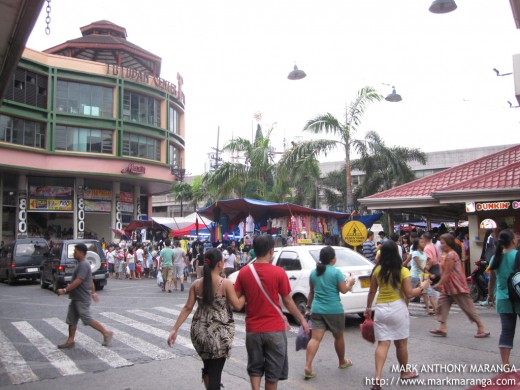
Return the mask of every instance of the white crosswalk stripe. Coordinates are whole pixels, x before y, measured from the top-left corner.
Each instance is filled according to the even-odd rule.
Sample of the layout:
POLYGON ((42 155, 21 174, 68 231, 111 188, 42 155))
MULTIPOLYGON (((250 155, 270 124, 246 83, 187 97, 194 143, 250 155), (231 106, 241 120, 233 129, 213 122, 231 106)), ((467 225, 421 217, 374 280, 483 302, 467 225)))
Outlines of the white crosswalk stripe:
POLYGON ((83 373, 69 357, 59 349, 30 324, 26 321, 21 321, 12 323, 40 352, 63 376, 75 375, 83 373))
MULTIPOLYGON (((168 331, 161 329, 139 321, 134 320, 130 318, 116 313, 108 312, 100 313, 103 316, 111 319, 133 328, 158 337, 163 339, 165 344, 169 335, 168 331)), ((177 336, 176 344, 194 350, 191 340, 181 336, 177 336)))
POLYGON ((38 381, 39 379, 37 375, 32 370, 28 365, 22 356, 1 330, 0 331, 0 359, 13 385, 14 384, 20 384, 30 382, 38 381))
MULTIPOLYGON (((128 310, 128 312, 138 316, 158 322, 166 325, 173 326, 174 321, 170 318, 165 317, 144 311, 140 310, 128 310)), ((244 340, 240 340, 236 338, 234 338, 233 342, 233 346, 245 346, 244 340)), ((180 336, 177 336, 178 340, 180 336)), ((191 343, 191 339, 189 342, 191 343)))
POLYGON ((155 345, 134 336, 118 329, 111 329, 114 333, 114 338, 130 347, 155 360, 164 360, 171 359, 176 357, 176 355, 167 351, 163 350, 159 348, 155 345))
MULTIPOLYGON (((80 346, 93 354, 110 366, 114 368, 133 365, 133 363, 125 359, 108 348, 101 346, 101 342, 95 340, 76 330, 75 340, 82 345, 80 346)), ((68 326, 61 320, 57 318, 48 318, 43 320, 55 328, 65 336, 68 336, 68 326)))

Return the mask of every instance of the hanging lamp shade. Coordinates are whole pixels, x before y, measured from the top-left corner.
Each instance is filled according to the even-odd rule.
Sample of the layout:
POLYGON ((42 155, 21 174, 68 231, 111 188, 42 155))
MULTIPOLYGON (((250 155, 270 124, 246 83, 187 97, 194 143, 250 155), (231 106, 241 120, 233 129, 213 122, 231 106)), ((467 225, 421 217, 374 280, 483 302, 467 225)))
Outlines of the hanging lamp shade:
POLYGON ((454 0, 434 0, 431 5, 429 9, 430 12, 438 14, 448 13, 454 11, 457 7, 457 6, 454 0))
POLYGON ((400 102, 402 99, 401 95, 397 94, 395 88, 396 87, 391 87, 393 88, 392 93, 387 96, 386 96, 385 100, 391 102, 400 102))
POLYGON ((298 80, 302 79, 306 77, 306 73, 302 70, 298 69, 298 68, 295 64, 294 66, 294 70, 291 71, 288 75, 288 79, 291 80, 298 80))

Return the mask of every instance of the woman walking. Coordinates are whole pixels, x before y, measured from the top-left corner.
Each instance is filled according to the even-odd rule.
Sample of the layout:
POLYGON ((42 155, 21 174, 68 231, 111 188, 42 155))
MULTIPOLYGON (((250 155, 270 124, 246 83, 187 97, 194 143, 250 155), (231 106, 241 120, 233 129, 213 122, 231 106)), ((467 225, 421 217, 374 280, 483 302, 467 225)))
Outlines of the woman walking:
POLYGON ((191 325, 191 339, 195 349, 203 361, 202 377, 207 390, 220 390, 221 384, 221 375, 226 360, 230 355, 234 334, 234 322, 230 304, 237 310, 241 310, 245 302, 245 297, 238 299, 232 282, 221 277, 224 266, 224 262, 220 251, 216 249, 211 249, 204 254, 204 277, 195 281, 190 287, 188 299, 169 335, 167 342, 170 347, 175 342, 179 329, 192 311, 194 304, 198 303, 197 309, 193 317, 191 325))
MULTIPOLYGON (((408 359, 407 340, 409 336, 409 314, 405 298, 419 297, 430 284, 429 280, 422 281, 420 287, 412 288, 410 272, 402 263, 397 246, 393 241, 389 240, 382 244, 379 264, 374 268, 371 278, 371 283, 365 313, 366 318, 370 317, 374 298, 378 288, 379 292, 375 308, 374 331, 378 344, 375 353, 375 365, 376 373, 371 390, 381 390, 381 383, 382 372, 392 340, 396 348, 396 355, 400 367, 407 367, 408 359)), ((419 373, 412 371, 403 371, 401 375, 401 380, 416 378, 419 373)))
POLYGON ((490 333, 485 331, 485 327, 476 311, 473 301, 470 296, 466 278, 462 271, 460 256, 461 247, 455 243, 455 239, 453 235, 449 233, 445 233, 440 238, 441 248, 442 252, 440 264, 441 268, 441 279, 433 288, 441 293, 438 303, 438 308, 437 319, 440 323, 440 326, 430 331, 436 337, 447 337, 447 327, 446 322, 452 303, 456 302, 471 322, 477 323, 477 332, 474 337, 479 338, 489 337, 490 333))
POLYGON ((135 279, 135 262, 134 247, 129 247, 127 257, 127 264, 130 274, 129 280, 135 279))
POLYGON ((508 372, 511 368, 510 363, 510 355, 514 339, 517 320, 517 316, 520 316, 520 303, 515 302, 514 307, 509 298, 508 283, 508 278, 513 271, 517 254, 517 241, 513 233, 508 229, 500 232, 496 245, 496 252, 494 256, 491 260, 490 271, 489 295, 488 300, 491 304, 496 297, 496 310, 500 317, 502 327, 499 342, 499 348, 504 371, 508 372))
POLYGON ((310 292, 308 298, 306 316, 311 315, 311 318, 313 326, 312 337, 308 344, 306 352, 306 363, 304 371, 304 379, 313 379, 316 375, 312 368, 312 363, 326 331, 329 330, 333 334, 334 340, 334 345, 338 359, 338 366, 342 369, 352 366, 352 360, 345 358, 345 346, 344 337, 345 321, 343 309, 339 294, 340 292, 344 294, 351 290, 356 280, 351 277, 347 283, 343 274, 340 270, 334 267, 336 260, 335 251, 330 245, 321 249, 319 257, 320 261, 310 275, 310 292))

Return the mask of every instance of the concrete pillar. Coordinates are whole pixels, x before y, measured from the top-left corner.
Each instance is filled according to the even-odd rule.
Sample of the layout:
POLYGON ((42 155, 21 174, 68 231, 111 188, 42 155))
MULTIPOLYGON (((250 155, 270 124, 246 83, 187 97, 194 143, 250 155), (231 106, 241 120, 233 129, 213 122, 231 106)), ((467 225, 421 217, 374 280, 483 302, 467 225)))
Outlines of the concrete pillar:
POLYGON ((2 240, 3 234, 3 209, 3 203, 4 203, 3 199, 3 195, 4 189, 3 190, 4 181, 3 174, 0 173, 0 240, 2 240))
POLYGON ((141 218, 141 213, 140 194, 140 187, 136 185, 135 187, 134 185, 134 212, 133 219, 136 220, 140 220, 141 218))
POLYGON ((147 199, 147 210, 148 220, 152 220, 153 213, 152 210, 152 195, 148 194, 147 199))
POLYGON ((27 190, 27 177, 24 175, 19 175, 17 188, 18 194, 18 201, 16 211, 16 238, 22 238, 27 237, 28 233, 28 220, 27 211, 29 207, 28 203, 27 190))
POLYGON ((74 239, 84 239, 85 226, 84 191, 84 178, 75 178, 75 186, 73 208, 74 212, 73 217, 73 229, 74 233, 73 235, 74 239))
POLYGON ((478 215, 470 214, 468 217, 468 227, 470 246, 470 257, 468 260, 470 263, 471 271, 474 267, 474 261, 478 259, 481 253, 482 249, 482 245, 481 239, 479 236, 479 230, 478 215))
MULTIPOLYGON (((117 229, 122 229, 122 216, 121 212, 119 199, 120 187, 120 182, 112 182, 112 197, 111 220, 111 225, 117 229)), ((112 231, 111 237, 111 241, 114 243, 116 236, 112 231)))
POLYGON ((431 231, 432 229, 432 222, 431 217, 428 216, 426 220, 426 226, 427 224, 426 229, 427 231, 431 231))

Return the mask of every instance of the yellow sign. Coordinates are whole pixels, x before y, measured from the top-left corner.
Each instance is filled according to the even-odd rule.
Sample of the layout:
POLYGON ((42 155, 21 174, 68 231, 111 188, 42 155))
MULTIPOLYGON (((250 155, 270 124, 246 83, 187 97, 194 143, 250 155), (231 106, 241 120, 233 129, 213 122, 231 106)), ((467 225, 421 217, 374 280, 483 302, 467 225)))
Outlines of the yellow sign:
POLYGON ((359 246, 363 244, 367 237, 367 230, 364 224, 360 222, 356 221, 351 221, 343 226, 342 232, 342 236, 346 243, 354 247, 359 246))
POLYGON ((312 239, 298 239, 297 243, 302 245, 306 244, 311 244, 313 243, 312 239))

